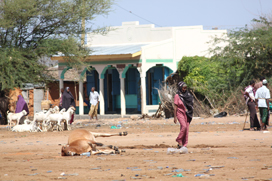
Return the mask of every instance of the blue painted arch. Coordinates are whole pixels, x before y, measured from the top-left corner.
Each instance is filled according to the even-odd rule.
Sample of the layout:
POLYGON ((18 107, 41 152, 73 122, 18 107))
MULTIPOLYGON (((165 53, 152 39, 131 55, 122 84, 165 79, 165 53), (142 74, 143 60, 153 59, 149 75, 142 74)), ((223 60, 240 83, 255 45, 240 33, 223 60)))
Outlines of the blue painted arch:
POLYGON ((64 79, 64 76, 66 72, 70 69, 72 69, 72 67, 67 67, 65 68, 64 68, 61 74, 60 78, 63 79, 64 79))
POLYGON ((158 105, 160 102, 159 96, 158 94, 158 90, 163 81, 173 72, 170 68, 166 66, 161 65, 159 66, 154 66, 149 69, 148 70, 146 73, 146 104, 149 105, 158 105))
POLYGON ((134 65, 130 64, 126 66, 122 73, 122 78, 126 78, 126 74, 129 68, 133 66, 134 65))
POLYGON ((105 78, 105 74, 108 68, 112 67, 112 65, 107 65, 103 70, 101 73, 100 78, 103 79, 105 78))

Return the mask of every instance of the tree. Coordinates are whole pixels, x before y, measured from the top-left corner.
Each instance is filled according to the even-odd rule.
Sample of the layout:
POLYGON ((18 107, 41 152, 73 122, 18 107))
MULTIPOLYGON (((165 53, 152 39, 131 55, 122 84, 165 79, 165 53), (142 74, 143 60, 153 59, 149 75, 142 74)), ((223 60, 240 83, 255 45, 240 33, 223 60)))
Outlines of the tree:
POLYGON ((265 17, 261 17, 258 19, 253 19, 253 23, 255 24, 254 28, 247 27, 234 31, 229 32, 227 37, 217 37, 213 40, 213 44, 217 47, 210 50, 214 55, 213 59, 220 62, 228 69, 233 69, 233 71, 239 71, 242 78, 238 83, 242 83, 250 79, 259 77, 264 76, 271 77, 272 73, 272 22, 265 17), (225 44, 227 46, 221 46, 225 44), (237 67, 234 70, 233 67, 237 67))
POLYGON ((19 86, 22 82, 39 82, 45 79, 45 66, 38 61, 41 56, 54 54, 57 51, 63 51, 68 58, 71 64, 76 62, 81 63, 90 51, 78 41, 80 35, 86 32, 103 33, 108 31, 108 27, 103 27, 93 28, 92 20, 99 15, 106 15, 110 10, 113 0, 1 0, 0 5, 0 63, 2 70, 0 74, 0 80, 2 83, 2 89, 8 89, 19 86), (89 26, 82 28, 82 18, 89 26))

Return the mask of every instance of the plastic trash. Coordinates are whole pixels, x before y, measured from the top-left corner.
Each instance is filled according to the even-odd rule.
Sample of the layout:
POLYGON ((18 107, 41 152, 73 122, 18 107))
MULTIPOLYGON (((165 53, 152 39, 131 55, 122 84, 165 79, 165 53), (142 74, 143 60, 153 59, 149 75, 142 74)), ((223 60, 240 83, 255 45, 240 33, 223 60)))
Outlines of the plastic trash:
POLYGON ((183 172, 185 170, 183 169, 176 169, 171 172, 183 172))
POLYGON ((189 159, 191 160, 187 160, 190 161, 197 161, 194 159, 189 159))
POLYGON ((229 157, 226 159, 239 159, 236 157, 229 157))
POLYGON ((130 169, 133 171, 141 171, 143 169, 130 169))
POLYGON ((68 178, 62 177, 58 177, 58 179, 66 179, 68 178))
POLYGON ((123 126, 119 124, 118 123, 117 127, 120 128, 123 126))
POLYGON ((119 129, 115 126, 111 126, 111 129, 119 129))
POLYGON ((92 154, 90 152, 86 152, 79 155, 83 156, 90 156, 92 154))
POLYGON ((184 177, 181 173, 179 174, 171 176, 173 177, 184 177))
POLYGON ((92 168, 89 170, 98 170, 102 168, 97 167, 99 168, 92 168))
POLYGON ((197 174, 193 176, 197 177, 210 177, 210 175, 206 174, 197 174))
POLYGON ((53 171, 50 170, 48 171, 47 172, 47 173, 51 173, 53 171))
POLYGON ((167 154, 173 154, 177 153, 182 154, 187 154, 188 153, 188 149, 185 147, 183 147, 179 149, 175 148, 168 148, 167 150, 167 154))

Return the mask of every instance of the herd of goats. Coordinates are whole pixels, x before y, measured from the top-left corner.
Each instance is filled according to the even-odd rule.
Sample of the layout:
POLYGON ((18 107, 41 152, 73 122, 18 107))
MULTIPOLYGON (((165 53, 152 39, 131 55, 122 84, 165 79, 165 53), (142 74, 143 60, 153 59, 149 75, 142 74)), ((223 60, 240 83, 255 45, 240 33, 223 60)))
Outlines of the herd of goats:
POLYGON ((17 132, 23 132, 30 131, 28 132, 47 131, 52 130, 52 132, 55 128, 60 131, 63 131, 61 124, 63 121, 65 126, 67 125, 67 130, 71 130, 70 120, 75 111, 75 107, 71 107, 66 111, 65 107, 61 110, 60 111, 58 106, 53 107, 55 108, 51 108, 48 110, 39 112, 34 115, 33 121, 32 121, 27 118, 25 120, 27 113, 24 109, 22 112, 18 113, 10 113, 8 112, 7 116, 8 124, 8 128, 10 131, 11 127, 12 122, 13 124, 14 122, 15 126, 13 126, 12 131, 17 132), (19 124, 21 119, 25 119, 24 124, 19 124))

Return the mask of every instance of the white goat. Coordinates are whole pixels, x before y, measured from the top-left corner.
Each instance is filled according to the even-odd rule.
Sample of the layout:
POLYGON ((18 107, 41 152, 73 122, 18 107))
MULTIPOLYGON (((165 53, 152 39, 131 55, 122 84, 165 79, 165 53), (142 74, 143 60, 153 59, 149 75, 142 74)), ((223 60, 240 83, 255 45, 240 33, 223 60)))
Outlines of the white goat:
POLYGON ((35 122, 39 125, 37 126, 41 126, 44 131, 43 125, 45 124, 46 119, 49 115, 53 113, 53 109, 51 107, 46 113, 42 112, 35 113, 34 117, 33 122, 35 122))
POLYGON ((56 105, 53 109, 53 113, 59 113, 59 107, 57 106, 56 105))
POLYGON ((27 115, 27 112, 24 110, 19 113, 9 113, 9 111, 7 111, 7 117, 8 121, 9 129, 11 128, 11 123, 14 121, 16 121, 18 126, 18 123, 19 125, 20 120, 23 116, 27 115))
MULTIPOLYGON (((47 125, 52 125, 51 129, 52 127, 52 130, 55 124, 57 125, 57 129, 63 131, 62 127, 61 126, 61 122, 64 120, 66 123, 68 127, 68 130, 70 130, 70 126, 69 122, 71 119, 73 112, 74 114, 75 109, 74 107, 70 107, 66 112, 61 112, 57 114, 51 114, 47 117, 46 122, 47 125)), ((61 111, 63 111, 62 109, 61 111)))
POLYGON ((64 108, 58 113, 61 113, 66 112, 66 109, 64 108))
POLYGON ((27 124, 17 125, 12 128, 13 133, 14 132, 35 132, 39 131, 42 132, 42 131, 38 126, 37 128, 36 122, 32 121, 32 122, 29 123, 31 124, 27 124))

